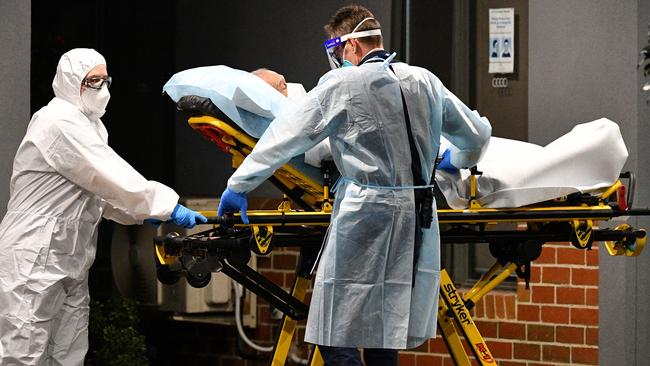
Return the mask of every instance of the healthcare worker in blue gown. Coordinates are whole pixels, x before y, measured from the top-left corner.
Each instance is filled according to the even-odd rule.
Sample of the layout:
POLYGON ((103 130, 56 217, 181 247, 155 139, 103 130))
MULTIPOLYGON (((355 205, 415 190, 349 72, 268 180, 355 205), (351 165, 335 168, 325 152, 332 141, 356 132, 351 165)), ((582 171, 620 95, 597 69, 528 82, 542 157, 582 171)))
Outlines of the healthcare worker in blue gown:
POLYGON ((397 350, 415 347, 435 336, 440 269, 439 230, 433 201, 433 221, 427 230, 419 225, 415 185, 427 189, 442 134, 455 146, 441 163, 448 169, 470 167, 478 162, 486 149, 491 132, 489 122, 467 107, 446 88, 435 75, 424 69, 397 62, 391 63, 392 56, 383 49, 380 25, 371 12, 360 6, 352 5, 340 9, 325 28, 331 39, 324 43, 334 69, 323 76, 316 87, 272 122, 251 153, 228 181, 228 188, 222 193, 219 214, 241 210, 242 218, 246 221, 246 195, 291 158, 306 151, 324 139, 330 139, 333 158, 342 178, 336 194, 329 233, 323 248, 314 285, 304 341, 319 345, 327 365, 362 365, 357 348, 363 348, 366 365, 397 365, 397 350))
POLYGON ((107 145, 108 134, 100 118, 104 114, 110 95, 108 88, 111 82, 104 57, 93 49, 74 49, 61 56, 52 85, 55 96, 47 105, 34 114, 14 159, 7 212, 0 225, 0 365, 82 365, 88 348, 88 325, 89 307, 88 274, 96 253, 97 227, 102 217, 124 224, 169 221, 191 228, 198 221, 206 221, 205 217, 178 204, 178 195, 170 188, 157 182, 146 180, 107 145))

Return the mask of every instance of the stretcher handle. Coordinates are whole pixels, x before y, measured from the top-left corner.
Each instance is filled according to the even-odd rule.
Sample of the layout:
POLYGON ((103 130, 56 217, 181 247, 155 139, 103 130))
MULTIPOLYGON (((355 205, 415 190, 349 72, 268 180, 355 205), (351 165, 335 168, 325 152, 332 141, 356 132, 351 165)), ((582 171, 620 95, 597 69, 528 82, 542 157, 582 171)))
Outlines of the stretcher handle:
POLYGON ((205 222, 197 222, 196 225, 222 225, 231 226, 235 224, 242 224, 240 216, 232 216, 232 214, 228 214, 221 217, 213 216, 205 216, 208 220, 205 222))
MULTIPOLYGON (((555 242, 570 241, 574 235, 571 231, 543 232, 517 231, 498 231, 471 232, 466 231, 456 232, 441 232, 440 241, 444 244, 473 243, 507 243, 515 241, 523 242, 530 241, 534 243, 539 242, 555 242)), ((613 241, 625 238, 630 239, 640 239, 646 236, 645 230, 624 231, 605 229, 598 229, 593 231, 594 241, 613 241)))
MULTIPOLYGON (((268 215, 257 215, 249 212, 248 216, 249 220, 249 225, 279 225, 300 223, 303 224, 321 224, 330 222, 331 214, 329 213, 306 213, 302 214, 298 213, 285 214, 277 211, 270 211, 274 214, 268 215)), ((220 217, 208 217, 207 224, 222 225, 226 226, 243 225, 240 215, 226 214, 220 217)))
POLYGON ((635 188, 636 183, 634 174, 632 172, 628 171, 629 172, 620 173, 619 178, 624 178, 628 179, 627 195, 626 200, 627 206, 627 210, 631 210, 633 206, 634 202, 635 194, 636 186, 635 188))

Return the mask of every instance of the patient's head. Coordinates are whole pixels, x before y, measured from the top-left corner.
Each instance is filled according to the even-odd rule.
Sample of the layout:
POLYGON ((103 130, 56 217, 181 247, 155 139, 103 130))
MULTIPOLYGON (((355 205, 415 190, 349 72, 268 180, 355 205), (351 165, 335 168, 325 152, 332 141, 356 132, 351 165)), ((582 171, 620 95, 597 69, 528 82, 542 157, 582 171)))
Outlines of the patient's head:
POLYGON ((288 96, 287 84, 283 75, 271 70, 263 68, 261 68, 251 72, 262 79, 285 96, 288 96))

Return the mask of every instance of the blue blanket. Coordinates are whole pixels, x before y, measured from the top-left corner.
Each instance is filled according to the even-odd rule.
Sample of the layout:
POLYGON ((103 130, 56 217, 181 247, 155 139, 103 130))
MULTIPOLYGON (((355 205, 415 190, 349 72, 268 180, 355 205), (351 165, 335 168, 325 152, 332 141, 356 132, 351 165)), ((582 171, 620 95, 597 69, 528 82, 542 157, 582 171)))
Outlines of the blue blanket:
MULTIPOLYGON (((260 138, 269 125, 282 110, 292 102, 260 78, 248 72, 231 68, 222 65, 189 69, 174 74, 162 88, 176 103, 182 96, 195 95, 208 98, 228 117, 248 134, 256 139, 260 138)), ((304 153, 294 158, 288 163, 322 185, 322 173, 319 169, 304 162, 304 153)))
POLYGON ((290 101, 283 95, 261 79, 251 73, 221 65, 194 68, 179 72, 172 76, 168 82, 163 86, 163 90, 176 102, 182 97, 188 95, 196 95, 209 98, 222 112, 247 133, 255 138, 260 138, 271 122, 290 101))

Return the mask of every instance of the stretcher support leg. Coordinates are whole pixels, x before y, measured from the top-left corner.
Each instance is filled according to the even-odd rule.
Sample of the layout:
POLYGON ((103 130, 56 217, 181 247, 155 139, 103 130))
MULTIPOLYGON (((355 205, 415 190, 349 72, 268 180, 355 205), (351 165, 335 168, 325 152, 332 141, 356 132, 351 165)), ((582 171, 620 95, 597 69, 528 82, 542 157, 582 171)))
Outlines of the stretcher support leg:
POLYGON ((438 324, 441 331, 442 338, 447 346, 452 359, 456 365, 470 365, 470 360, 464 348, 457 330, 454 324, 454 318, 448 316, 449 310, 442 296, 440 294, 438 318, 438 324))
MULTIPOLYGON (((311 281, 311 271, 317 256, 319 248, 309 247, 302 247, 298 265, 295 275, 295 279, 291 293, 292 297, 301 303, 304 303, 306 292, 310 285, 311 281)), ((274 346, 273 357, 271 364, 273 366, 284 366, 288 356, 297 325, 297 321, 285 314, 283 317, 283 324, 279 335, 274 346)), ((322 357, 317 347, 316 347, 310 356, 309 364, 312 366, 323 366, 324 362, 322 357)))
POLYGON ((443 330, 443 337, 449 346, 452 356, 457 364, 463 365, 468 364, 467 357, 461 343, 459 348, 460 340, 456 331, 448 328, 443 328, 454 326, 452 319, 456 321, 461 331, 468 343, 478 363, 483 366, 490 365, 496 365, 494 358, 471 317, 470 313, 447 272, 443 269, 441 272, 441 295, 443 307, 449 308, 444 312, 440 311, 438 320, 440 325, 443 330), (459 351, 463 348, 463 352, 459 351))
POLYGON ((503 268, 503 267, 497 260, 486 273, 482 275, 480 279, 474 285, 465 295, 465 299, 469 299, 481 289, 495 274, 503 268))
MULTIPOLYGON (((272 362, 272 366, 284 366, 290 350, 291 344, 295 331, 297 325, 297 321, 286 315, 283 316, 283 324, 279 335, 276 341, 272 362)), ((305 295, 310 283, 309 279, 299 276, 297 276, 292 289, 292 296, 301 301, 304 301, 305 295)), ((318 363, 314 363, 314 359, 311 365, 318 365, 318 363)))
MULTIPOLYGON (((518 267, 516 263, 510 263, 502 272, 495 276, 493 272, 489 277, 487 275, 490 271, 483 276, 481 280, 490 278, 481 284, 472 294, 466 294, 463 299, 468 307, 471 309, 480 299, 510 276, 518 267)), ((495 268, 498 264, 498 268, 503 268, 498 262, 492 267, 495 268)))
POLYGON ((302 319, 306 318, 308 310, 308 306, 288 294, 278 286, 246 265, 238 266, 231 265, 228 261, 223 260, 222 272, 242 285, 249 290, 266 300, 285 314, 289 314, 292 318, 302 319))
POLYGON ((324 361, 322 356, 318 347, 316 346, 312 354, 309 364, 311 366, 322 366, 324 365, 324 361))

